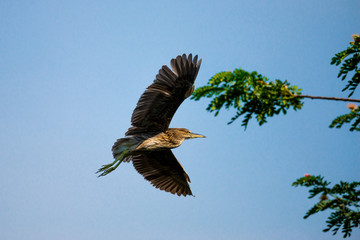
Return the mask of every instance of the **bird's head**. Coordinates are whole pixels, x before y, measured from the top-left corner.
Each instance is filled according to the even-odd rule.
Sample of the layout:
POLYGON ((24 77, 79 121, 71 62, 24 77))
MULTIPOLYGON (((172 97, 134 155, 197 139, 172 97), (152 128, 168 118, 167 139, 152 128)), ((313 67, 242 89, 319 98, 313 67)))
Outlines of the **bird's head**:
POLYGON ((177 128, 178 133, 186 139, 199 138, 206 138, 206 136, 200 134, 194 133, 193 134, 190 130, 183 128, 177 128))

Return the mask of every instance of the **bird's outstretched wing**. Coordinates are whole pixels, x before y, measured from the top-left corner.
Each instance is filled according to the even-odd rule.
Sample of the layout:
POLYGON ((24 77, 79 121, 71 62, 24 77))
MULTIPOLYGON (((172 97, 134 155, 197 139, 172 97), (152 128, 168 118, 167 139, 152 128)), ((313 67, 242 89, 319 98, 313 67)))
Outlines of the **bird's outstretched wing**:
POLYGON ((132 115, 131 121, 132 127, 126 132, 126 136, 147 132, 163 132, 168 128, 174 114, 180 105, 186 98, 190 96, 194 89, 193 85, 201 64, 201 58, 198 62, 198 58, 197 54, 193 59, 191 54, 187 57, 184 53, 171 60, 171 69, 165 65, 160 69, 153 83, 149 86, 147 88, 140 98, 132 115))
POLYGON ((145 152, 137 155, 133 155, 133 164, 136 170, 147 180, 151 182, 153 186, 160 189, 173 194, 182 195, 192 195, 190 187, 188 183, 190 181, 189 177, 181 165, 177 160, 171 150, 165 150, 159 151, 145 152))

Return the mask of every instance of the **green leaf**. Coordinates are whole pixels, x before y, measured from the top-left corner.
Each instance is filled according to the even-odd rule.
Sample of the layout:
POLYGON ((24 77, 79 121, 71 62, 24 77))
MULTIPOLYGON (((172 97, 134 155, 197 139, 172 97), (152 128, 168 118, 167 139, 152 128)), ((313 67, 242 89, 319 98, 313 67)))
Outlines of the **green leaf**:
POLYGON ((347 84, 343 89, 342 91, 344 91, 349 90, 350 92, 348 96, 348 98, 352 96, 356 88, 359 84, 360 83, 359 68, 358 66, 360 62, 360 43, 358 42, 353 43, 355 44, 350 44, 350 47, 343 51, 338 53, 332 58, 331 63, 332 64, 340 65, 342 63, 339 73, 337 77, 340 78, 341 76, 341 80, 345 80, 347 78, 348 74, 353 72, 354 73, 353 77, 349 80, 347 84))
POLYGON ((286 114, 286 110, 291 107, 295 110, 300 109, 303 105, 300 99, 293 95, 301 95, 301 90, 296 86, 290 86, 289 82, 280 80, 270 81, 265 77, 255 72, 248 72, 239 68, 231 72, 221 72, 216 74, 209 80, 207 85, 197 88, 190 99, 197 100, 204 98, 212 98, 207 108, 209 112, 216 111, 215 115, 216 117, 222 108, 228 109, 232 108, 235 109, 236 113, 227 124, 231 124, 241 116, 244 115, 242 126, 246 128, 251 118, 255 117, 259 125, 266 123, 268 118, 282 113, 286 114))
POLYGON ((340 128, 345 124, 352 123, 350 122, 354 121, 351 125, 350 129, 348 130, 353 131, 360 131, 360 106, 358 106, 355 108, 356 105, 354 105, 354 109, 350 111, 350 113, 339 116, 333 120, 329 127, 332 128, 340 128))
POLYGON ((353 229, 355 228, 359 228, 360 224, 360 209, 359 211, 360 203, 360 182, 355 182, 349 183, 341 181, 330 188, 330 182, 324 181, 324 177, 320 176, 311 176, 301 177, 291 184, 296 187, 301 186, 309 188, 310 198, 314 197, 317 195, 321 195, 319 201, 307 211, 304 217, 305 219, 316 213, 323 211, 332 211, 326 222, 328 226, 322 231, 327 232, 331 230, 334 236, 338 231, 342 228, 341 232, 343 233, 344 238, 350 237, 353 229))

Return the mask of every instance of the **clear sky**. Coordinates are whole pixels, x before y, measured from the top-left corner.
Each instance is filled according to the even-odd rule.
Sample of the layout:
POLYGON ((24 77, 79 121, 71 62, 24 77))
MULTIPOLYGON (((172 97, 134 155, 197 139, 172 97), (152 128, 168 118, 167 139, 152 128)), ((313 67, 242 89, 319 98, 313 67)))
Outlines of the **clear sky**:
MULTIPOLYGON (((347 112, 346 103, 306 99, 302 110, 273 118, 261 128, 253 120, 245 132, 239 120, 230 125, 226 124, 233 115, 234 111, 222 111, 217 118, 205 111, 208 102, 186 100, 175 115, 171 127, 184 127, 208 137, 186 141, 174 152, 192 180, 191 189, 196 197, 178 197, 154 188, 137 173, 131 164, 122 164, 114 173, 99 179, 94 173, 101 165, 112 161, 111 147, 115 140, 123 136, 130 124, 130 117, 140 95, 153 80, 160 67, 179 54, 188 53, 197 54, 204 60, 195 85, 203 86, 215 73, 240 67, 248 71, 256 71, 272 79, 285 79, 303 88, 303 94, 346 97, 341 91, 345 83, 336 78, 339 68, 329 64, 333 55, 347 47, 352 34, 360 32, 360 1, 305 0, 299 1, 187 1, 39 1, 1 0, 0 5, 0 144, 1 161, 0 188, 0 238, 6 240, 72 239, 187 240, 210 239, 241 239, 252 240, 275 239, 342 239, 341 233, 334 237, 321 231, 326 225, 325 221, 329 213, 320 213, 304 221, 303 216, 316 200, 308 200, 306 189, 290 187, 292 182, 306 173, 325 176, 331 182, 360 180, 359 154, 359 134, 343 129, 329 129, 328 124, 337 116, 347 112)), ((360 230, 354 230, 352 239, 360 239, 360 230)), ((359 89, 353 96, 360 99, 359 89)))

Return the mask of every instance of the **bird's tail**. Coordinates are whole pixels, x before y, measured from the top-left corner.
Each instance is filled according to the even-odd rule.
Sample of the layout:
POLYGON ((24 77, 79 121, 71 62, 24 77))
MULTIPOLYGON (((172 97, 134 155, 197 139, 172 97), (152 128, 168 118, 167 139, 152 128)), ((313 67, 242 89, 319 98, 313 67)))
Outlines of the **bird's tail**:
POLYGON ((131 151, 135 149, 137 145, 136 141, 132 138, 122 138, 117 140, 114 144, 112 148, 113 155, 115 159, 112 163, 104 165, 96 172, 96 174, 101 173, 98 177, 107 175, 108 174, 113 171, 119 166, 121 162, 129 162, 131 159, 131 151))
MULTIPOLYGON (((112 148, 113 157, 116 159, 123 154, 124 151, 131 151, 135 149, 137 147, 138 143, 134 138, 119 138, 121 139, 117 139, 112 148)), ((123 160, 124 162, 128 162, 131 160, 131 156, 127 155, 123 160)))

